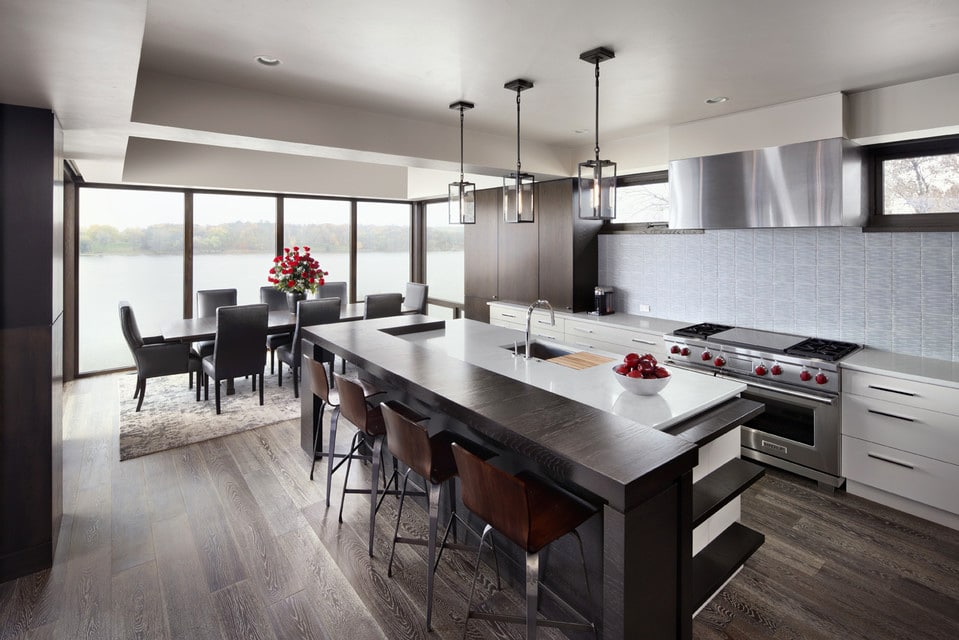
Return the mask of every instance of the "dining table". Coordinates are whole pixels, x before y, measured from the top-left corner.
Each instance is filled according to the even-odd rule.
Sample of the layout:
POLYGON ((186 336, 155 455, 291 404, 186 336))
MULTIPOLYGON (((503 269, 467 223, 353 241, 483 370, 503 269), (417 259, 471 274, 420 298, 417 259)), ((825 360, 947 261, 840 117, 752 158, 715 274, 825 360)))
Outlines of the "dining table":
MULTIPOLYGON (((214 315, 200 318, 188 318, 171 321, 162 327, 161 336, 165 342, 185 342, 190 343, 215 339, 217 319, 214 315)), ((296 314, 284 309, 269 311, 267 334, 275 334, 294 331, 296 324, 296 314)), ((340 322, 360 320, 364 318, 365 308, 364 303, 352 303, 341 306, 340 322)), ((227 379, 226 395, 233 395, 235 391, 233 380, 227 379)), ((321 353, 316 352, 309 355, 316 358, 322 358, 321 353)))

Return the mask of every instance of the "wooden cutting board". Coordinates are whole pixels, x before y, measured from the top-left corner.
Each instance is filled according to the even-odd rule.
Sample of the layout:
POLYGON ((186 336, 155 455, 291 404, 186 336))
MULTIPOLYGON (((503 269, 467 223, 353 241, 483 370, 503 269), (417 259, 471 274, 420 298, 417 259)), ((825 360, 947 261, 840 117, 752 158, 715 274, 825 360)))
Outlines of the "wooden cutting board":
POLYGON ((552 358, 547 361, 578 370, 584 369, 614 361, 614 359, 588 352, 578 352, 552 358))

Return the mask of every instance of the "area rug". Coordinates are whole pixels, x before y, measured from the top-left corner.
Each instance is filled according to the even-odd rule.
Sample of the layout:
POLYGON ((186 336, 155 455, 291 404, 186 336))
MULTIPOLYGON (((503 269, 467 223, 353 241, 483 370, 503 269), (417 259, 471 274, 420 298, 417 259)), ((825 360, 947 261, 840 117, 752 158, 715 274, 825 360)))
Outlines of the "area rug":
POLYGON ((135 411, 137 402, 133 397, 136 381, 135 375, 124 375, 117 378, 120 403, 120 432, 119 439, 120 461, 293 419, 300 419, 300 400, 293 397, 292 380, 284 376, 284 387, 278 388, 275 375, 265 377, 263 406, 259 405, 258 392, 252 392, 250 379, 236 379, 236 395, 226 396, 224 381, 221 393, 221 415, 216 415, 212 381, 209 401, 195 402, 195 389, 188 389, 188 376, 184 374, 149 379, 143 405, 140 412, 135 411))

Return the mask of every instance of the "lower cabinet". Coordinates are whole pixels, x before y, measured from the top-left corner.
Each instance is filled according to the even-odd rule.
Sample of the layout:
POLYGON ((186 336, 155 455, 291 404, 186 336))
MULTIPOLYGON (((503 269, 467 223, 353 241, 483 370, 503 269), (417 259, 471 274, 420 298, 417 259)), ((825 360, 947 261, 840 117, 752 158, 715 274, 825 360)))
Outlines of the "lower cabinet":
POLYGON ((847 480, 847 491, 959 530, 959 428, 959 389, 901 378, 858 371, 844 370, 843 375, 842 428, 842 471, 847 480))

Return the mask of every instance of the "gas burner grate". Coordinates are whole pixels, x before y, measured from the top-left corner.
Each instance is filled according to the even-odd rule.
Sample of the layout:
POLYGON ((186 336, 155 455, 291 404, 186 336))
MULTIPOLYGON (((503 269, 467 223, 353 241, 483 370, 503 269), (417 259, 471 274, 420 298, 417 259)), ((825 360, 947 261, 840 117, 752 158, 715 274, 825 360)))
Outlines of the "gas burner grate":
POLYGON ((731 329, 731 326, 709 323, 701 323, 674 330, 673 335, 677 336, 697 338, 706 338, 714 334, 731 329))
POLYGON ((828 361, 836 361, 855 351, 860 348, 859 344, 813 338, 809 338, 787 349, 785 353, 796 356, 816 358, 828 361))

